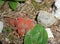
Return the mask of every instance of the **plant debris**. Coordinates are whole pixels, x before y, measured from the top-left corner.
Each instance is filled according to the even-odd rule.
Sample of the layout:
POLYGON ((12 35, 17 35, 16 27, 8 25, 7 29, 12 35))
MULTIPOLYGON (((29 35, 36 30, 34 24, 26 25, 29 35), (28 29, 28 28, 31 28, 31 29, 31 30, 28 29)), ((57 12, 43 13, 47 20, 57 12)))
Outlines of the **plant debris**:
MULTIPOLYGON (((43 24, 44 23, 45 24, 48 26, 43 25, 44 27, 51 28, 52 34, 53 32, 54 39, 48 38, 48 44, 59 44, 60 42, 60 29, 59 31, 60 27, 60 22, 59 24, 60 20, 60 19, 57 19, 59 18, 55 16, 54 17, 55 12, 58 13, 55 11, 56 12, 53 11, 51 6, 52 6, 52 4, 56 1, 52 0, 39 0, 40 1, 42 2, 37 2, 38 0, 22 0, 25 1, 24 3, 18 1, 19 3, 18 4, 14 3, 11 3, 10 1, 10 5, 8 5, 9 1, 5 2, 2 2, 2 0, 0 0, 1 3, 0 4, 1 5, 0 8, 0 21, 4 22, 3 23, 3 27, 1 22, 0 26, 2 26, 0 30, 1 31, 0 36, 0 40, 1 42, 0 43, 5 44, 24 44, 24 41, 25 37, 28 38, 26 37, 30 38, 27 36, 29 32, 30 34, 32 33, 28 31, 34 30, 34 33, 37 29, 35 31, 34 28, 36 25, 36 24, 43 24), (43 23, 40 22, 38 23, 38 19, 37 21, 38 15, 39 17, 39 22, 40 20, 41 21, 40 17, 41 18, 41 15, 43 19, 41 20, 45 21, 43 23), (44 11, 51 14, 46 14, 42 13, 39 15, 39 11, 40 13, 42 11, 44 11), (53 19, 56 19, 56 22, 54 22, 55 20, 53 19), (16 11, 12 11, 12 9, 14 10, 16 11), (48 21, 46 20, 48 17, 48 21), (52 14, 51 16, 48 15, 52 14), (54 15, 53 13, 51 12, 54 12, 54 15), (47 24, 45 23, 49 23, 47 24)), ((35 35, 34 34, 30 37, 34 37, 32 36, 36 37, 35 35)), ((32 38, 31 40, 34 40, 32 41, 36 40, 32 38)), ((39 34, 37 37, 41 37, 40 36, 39 34)), ((41 34, 41 36, 43 36, 44 38, 43 34, 41 34)), ((60 11, 58 8, 57 11, 59 10, 60 11)), ((38 27, 41 29, 39 26, 38 27)), ((21 1, 23 1, 21 0, 19 0, 21 1)), ((33 33, 33 31, 31 32, 33 33)), ((42 33, 44 32, 40 32, 42 33)), ((30 40, 29 42, 31 42, 30 40)), ((40 38, 39 39, 40 41, 40 38)))

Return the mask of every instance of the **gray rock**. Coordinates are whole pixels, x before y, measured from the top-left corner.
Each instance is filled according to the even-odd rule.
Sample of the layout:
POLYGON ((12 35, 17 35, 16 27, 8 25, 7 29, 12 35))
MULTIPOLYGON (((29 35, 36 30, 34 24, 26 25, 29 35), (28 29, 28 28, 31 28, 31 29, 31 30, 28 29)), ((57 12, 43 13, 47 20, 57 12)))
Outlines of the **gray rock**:
POLYGON ((48 27, 54 24, 57 20, 56 19, 52 14, 45 11, 40 11, 37 18, 38 23, 40 23, 46 27, 48 27))

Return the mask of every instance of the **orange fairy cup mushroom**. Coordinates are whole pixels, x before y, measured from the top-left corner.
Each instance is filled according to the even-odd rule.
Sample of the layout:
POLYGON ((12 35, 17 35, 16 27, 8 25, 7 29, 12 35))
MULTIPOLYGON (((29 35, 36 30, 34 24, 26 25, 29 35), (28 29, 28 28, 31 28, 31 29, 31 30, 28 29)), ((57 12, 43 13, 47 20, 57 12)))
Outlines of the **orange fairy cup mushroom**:
POLYGON ((17 21, 17 25, 18 33, 22 36, 24 36, 25 32, 25 29, 24 24, 25 26, 24 22, 25 22, 24 18, 18 18, 17 21))
MULTIPOLYGON (((34 22, 30 19, 25 19, 21 17, 19 18, 16 19, 18 20, 10 19, 9 18, 9 23, 13 26, 17 26, 15 28, 17 29, 18 33, 20 36, 24 36, 26 33, 27 32, 32 28, 34 27, 34 22)), ((15 30, 14 27, 13 29, 15 30)))
POLYGON ((26 32, 30 30, 30 29, 34 27, 34 23, 31 19, 27 19, 25 22, 26 30, 26 32))
POLYGON ((20 18, 17 19, 18 33, 22 36, 24 36, 26 32, 27 32, 32 28, 34 27, 34 22, 30 19, 25 19, 20 17, 20 18))

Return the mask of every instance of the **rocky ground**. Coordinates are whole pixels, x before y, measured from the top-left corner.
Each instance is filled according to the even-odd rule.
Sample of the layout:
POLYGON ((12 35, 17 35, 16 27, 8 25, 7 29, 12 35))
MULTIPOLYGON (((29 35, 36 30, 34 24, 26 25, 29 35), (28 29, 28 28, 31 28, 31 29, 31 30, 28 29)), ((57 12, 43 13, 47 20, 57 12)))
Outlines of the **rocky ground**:
MULTIPOLYGON (((53 1, 48 1, 48 0, 45 0, 45 2, 42 2, 41 4, 34 8, 34 6, 32 5, 32 3, 28 3, 27 1, 26 3, 18 4, 18 7, 16 11, 12 11, 12 9, 10 9, 10 7, 8 6, 8 4, 7 4, 8 2, 5 3, 5 5, 3 7, 0 7, 0 21, 3 21, 4 22, 4 28, 5 28, 10 25, 8 25, 8 21, 6 19, 10 17, 11 18, 15 19, 19 17, 23 17, 23 18, 29 18, 33 20, 35 24, 38 23, 37 17, 39 13, 39 8, 40 10, 48 12, 48 13, 51 13, 50 7, 51 8, 51 5, 52 5, 53 1), (46 6, 43 5, 46 3, 46 6), (47 3, 47 1, 50 3, 47 3), (50 4, 49 6, 47 4, 50 4), (41 8, 40 6, 42 6, 41 8), (37 7, 38 7, 38 8, 37 7)), ((51 28, 51 30, 54 36, 54 38, 49 38, 48 44, 60 44, 60 20, 57 19, 54 20, 55 21, 55 23, 53 22, 53 24, 49 25, 49 23, 46 25, 46 27, 51 28), (56 20, 56 21, 55 20, 56 20), (48 25, 49 25, 49 26, 48 25)), ((44 22, 42 21, 43 23, 42 23, 45 26, 45 24, 44 24, 45 20, 47 21, 46 19, 44 20, 44 17, 46 18, 46 17, 49 17, 49 16, 45 16, 41 19, 44 20, 44 22)), ((6 37, 2 39, 6 39, 7 33, 5 33, 5 36, 3 36, 4 34, 3 35, 1 34, 1 36, 6 37)), ((52 22, 52 20, 50 20, 53 17, 49 18, 49 21, 48 22, 52 22)), ((19 41, 19 36, 18 36, 18 39, 17 42, 19 41)), ((21 42, 23 42, 22 40, 20 40, 21 42)), ((20 44, 20 43, 16 43, 16 44, 20 44)), ((15 32, 12 32, 12 33, 15 33, 15 32)), ((15 37, 15 40, 16 40, 16 37, 15 37)), ((37 4, 39 4, 38 2, 37 4)), ((39 23, 41 23, 40 21, 39 23)), ((2 38, 0 37, 0 39, 2 38)), ((21 39, 23 39, 22 37, 21 39)), ((5 44, 3 43, 3 44, 5 44)), ((35 5, 36 6, 36 5, 35 5)), ((47 13, 46 13, 47 14, 47 13)), ((49 15, 49 14, 48 14, 49 15)), ((54 17, 55 18, 55 17, 54 17)), ((39 19, 40 20, 40 19, 39 19)), ((8 35, 9 36, 9 35, 8 35)), ((15 42, 15 41, 14 41, 15 42)), ((8 43, 7 43, 8 44, 8 43)))

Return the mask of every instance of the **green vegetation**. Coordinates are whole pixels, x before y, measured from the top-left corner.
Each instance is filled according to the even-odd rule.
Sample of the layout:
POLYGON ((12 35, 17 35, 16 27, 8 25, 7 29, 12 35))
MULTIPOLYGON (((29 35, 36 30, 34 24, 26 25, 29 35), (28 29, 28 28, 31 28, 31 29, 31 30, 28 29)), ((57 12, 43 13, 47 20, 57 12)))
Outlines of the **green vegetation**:
POLYGON ((33 29, 26 33, 28 34, 25 35, 24 44, 48 44, 48 37, 47 33, 45 29, 41 24, 37 24, 33 29))
MULTIPOLYGON (((19 2, 25 2, 25 0, 9 0, 9 6, 13 9, 11 10, 16 10, 17 6, 19 2)), ((5 0, 0 0, 0 6, 2 6, 3 5, 5 0)))

